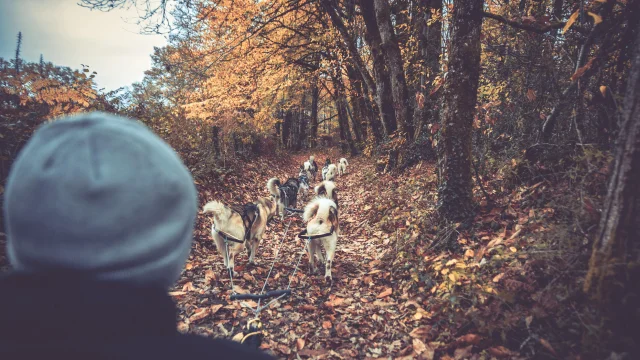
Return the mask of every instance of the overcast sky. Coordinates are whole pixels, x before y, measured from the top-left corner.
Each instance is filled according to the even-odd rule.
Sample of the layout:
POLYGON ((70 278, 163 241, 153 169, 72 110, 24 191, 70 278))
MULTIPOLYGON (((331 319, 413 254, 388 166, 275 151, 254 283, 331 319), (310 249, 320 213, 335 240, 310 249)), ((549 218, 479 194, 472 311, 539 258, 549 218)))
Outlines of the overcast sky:
POLYGON ((136 9, 120 10, 109 12, 92 11, 77 5, 77 0, 0 0, 0 57, 9 58, 14 56, 17 33, 21 30, 23 35, 22 58, 28 61, 38 61, 41 53, 46 61, 50 61, 57 65, 81 68, 81 64, 89 65, 92 71, 97 71, 96 81, 99 88, 111 90, 142 80, 145 71, 151 67, 150 57, 154 46, 163 46, 166 42, 165 37, 158 35, 141 35, 134 20, 137 14, 136 9))

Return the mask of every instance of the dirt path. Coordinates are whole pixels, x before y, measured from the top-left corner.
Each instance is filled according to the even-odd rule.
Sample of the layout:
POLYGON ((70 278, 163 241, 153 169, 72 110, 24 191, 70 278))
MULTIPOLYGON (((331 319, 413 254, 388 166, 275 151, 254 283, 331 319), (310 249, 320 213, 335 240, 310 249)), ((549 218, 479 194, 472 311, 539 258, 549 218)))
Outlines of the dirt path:
MULTIPOLYGON (((389 295, 396 292, 382 271, 376 268, 377 259, 381 254, 381 239, 373 235, 361 211, 366 206, 367 190, 363 188, 363 179, 370 166, 357 159, 351 159, 348 174, 336 180, 340 198, 340 219, 341 233, 334 262, 333 284, 326 284, 321 273, 309 274, 308 257, 304 252, 298 271, 293 275, 293 269, 304 248, 303 241, 295 236, 305 227, 300 216, 293 215, 270 225, 258 251, 256 267, 248 266, 246 251, 236 259, 236 271, 240 274, 233 280, 237 292, 259 293, 278 249, 278 244, 285 238, 266 289, 284 289, 291 280, 292 295, 275 303, 259 315, 268 332, 262 347, 280 358, 317 357, 342 358, 350 357, 363 358, 396 353, 409 344, 408 330, 398 321, 404 315, 389 295)), ((201 234, 180 284, 173 293, 182 311, 179 316, 179 326, 182 330, 217 337, 236 338, 253 313, 241 303, 229 301, 230 283, 228 274, 223 267, 222 258, 215 250, 208 232, 210 221, 205 218, 201 234)), ((282 170, 292 177, 305 156, 294 157, 278 171, 280 179, 286 178, 282 170)), ((254 194, 266 195, 265 183, 269 176, 264 175, 253 178, 254 194)), ((324 156, 318 156, 318 163, 324 160, 324 156)), ((247 301, 248 305, 255 306, 255 302, 247 301)))

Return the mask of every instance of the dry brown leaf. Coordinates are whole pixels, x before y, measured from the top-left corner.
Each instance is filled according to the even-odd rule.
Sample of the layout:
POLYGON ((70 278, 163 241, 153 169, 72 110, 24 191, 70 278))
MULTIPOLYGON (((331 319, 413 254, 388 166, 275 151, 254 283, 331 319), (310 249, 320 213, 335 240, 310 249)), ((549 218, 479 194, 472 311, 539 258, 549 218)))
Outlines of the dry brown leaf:
POLYGON ((199 308, 189 317, 189 321, 192 322, 200 320, 204 318, 209 315, 210 311, 210 309, 208 308, 199 308))
POLYGON ((592 12, 588 12, 588 15, 592 17, 594 21, 594 25, 596 25, 600 24, 603 20, 601 16, 592 12))
POLYGON ((496 347, 492 347, 488 349, 487 350, 488 353, 492 355, 500 358, 504 358, 510 356, 512 352, 508 349, 502 346, 498 346, 496 347))
POLYGON ((424 327, 419 327, 412 330, 409 334, 411 337, 423 340, 424 341, 430 336, 431 326, 422 326, 424 327))
POLYGON ((305 340, 301 338, 297 338, 296 341, 296 349, 299 351, 303 349, 305 345, 305 340))
POLYGON ((592 66, 594 59, 595 61, 595 56, 594 58, 592 58, 583 66, 578 69, 571 77, 571 81, 575 81, 584 75, 585 72, 592 66))
POLYGON ((182 291, 175 291, 167 293, 171 296, 181 296, 186 295, 186 292, 182 291))
POLYGON ((210 314, 212 315, 218 312, 223 306, 222 304, 218 304, 216 305, 212 305, 210 308, 210 314))
POLYGON ((469 345, 469 346, 463 348, 459 348, 454 351, 454 359, 457 360, 462 360, 468 358, 471 353, 471 352, 473 345, 469 345))
POLYGON ((179 322, 177 326, 177 330, 181 333, 187 333, 189 330, 189 324, 186 322, 179 322))
POLYGON ((377 295, 377 298, 382 298, 387 297, 391 295, 393 291, 392 288, 386 288, 384 291, 377 295))
POLYGON ((210 270, 205 271, 205 281, 206 283, 210 283, 213 280, 217 280, 217 276, 216 275, 213 271, 214 270, 208 269, 210 270))
POLYGON ((317 308, 315 306, 306 304, 301 306, 300 307, 301 310, 306 311, 313 312, 317 310, 317 308))
POLYGON ((413 338, 412 343, 413 349, 415 353, 419 355, 425 351, 426 349, 424 342, 417 338, 413 338))
POLYGON ((495 283, 497 283, 503 278, 505 274, 503 273, 497 275, 491 280, 495 283))
POLYGON ((322 327, 325 329, 329 329, 333 326, 332 325, 330 321, 323 321, 322 323, 322 327))
POLYGON ((578 18, 579 14, 579 11, 576 11, 570 16, 564 27, 562 31, 562 34, 564 34, 573 24, 578 18))
POLYGON ((544 347, 555 356, 557 356, 557 354, 555 350, 547 340, 543 338, 539 338, 539 340, 542 346, 544 347))
POLYGON ((232 341, 240 342, 244 338, 244 334, 241 332, 239 333, 238 333, 231 338, 232 341))
POLYGON ((527 92, 526 97, 527 95, 528 100, 532 102, 536 100, 536 94, 534 90, 532 89, 528 89, 527 92))
POLYGON ((188 282, 183 285, 182 291, 195 291, 195 288, 192 282, 188 282))
POLYGON ((463 343, 475 345, 479 343, 481 339, 481 337, 479 335, 475 334, 466 334, 457 339, 459 340, 458 341, 463 343))

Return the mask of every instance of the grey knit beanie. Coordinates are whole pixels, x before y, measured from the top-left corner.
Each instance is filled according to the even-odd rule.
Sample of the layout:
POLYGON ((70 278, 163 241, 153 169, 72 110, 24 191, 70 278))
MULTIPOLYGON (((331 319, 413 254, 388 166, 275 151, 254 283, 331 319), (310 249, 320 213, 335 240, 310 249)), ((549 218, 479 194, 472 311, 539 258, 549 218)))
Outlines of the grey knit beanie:
POLYGON ((197 211, 197 195, 191 175, 175 152, 164 142, 143 125, 135 121, 103 113, 95 112, 65 118, 45 125, 38 129, 20 153, 12 167, 6 186, 4 206, 7 236, 7 252, 11 264, 17 272, 38 273, 60 271, 70 271, 100 279, 115 280, 143 285, 170 287, 178 278, 190 251, 194 221, 197 211))

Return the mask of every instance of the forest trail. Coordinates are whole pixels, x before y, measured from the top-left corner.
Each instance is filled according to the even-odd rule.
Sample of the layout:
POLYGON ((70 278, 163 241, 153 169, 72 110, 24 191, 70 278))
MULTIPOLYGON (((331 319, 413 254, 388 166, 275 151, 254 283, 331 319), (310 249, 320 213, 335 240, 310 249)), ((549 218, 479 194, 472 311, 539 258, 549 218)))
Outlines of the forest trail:
MULTIPOLYGON (((304 243, 296 235, 305 227, 300 215, 294 215, 271 223, 259 248, 256 266, 249 266, 246 251, 236 258, 236 270, 239 274, 233 279, 237 292, 259 293, 283 236, 284 242, 266 290, 285 289, 290 279, 293 291, 290 297, 282 299, 261 312, 260 317, 268 332, 262 347, 280 358, 315 357, 343 358, 350 357, 361 358, 397 354, 411 344, 410 329, 400 321, 407 313, 398 302, 399 292, 394 283, 388 280, 388 273, 379 260, 387 251, 381 231, 373 230, 362 209, 371 209, 374 190, 365 186, 367 176, 374 173, 370 162, 356 158, 349 160, 348 173, 335 181, 339 192, 341 232, 334 261, 332 284, 326 283, 320 270, 312 276, 309 271, 307 253, 303 255, 297 272, 292 276, 296 261, 304 250, 304 243)), ((230 302, 231 291, 229 276, 223 266, 222 256, 215 250, 210 233, 211 220, 201 214, 198 223, 194 250, 179 284, 172 293, 180 308, 179 328, 184 331, 217 337, 236 338, 253 314, 240 301, 230 302)), ((256 176, 244 177, 239 180, 251 180, 238 188, 230 187, 225 191, 242 196, 243 201, 267 195, 265 184, 270 175, 264 174, 256 176)), ((297 175, 299 165, 307 158, 306 154, 293 156, 277 167, 277 175, 282 179, 297 175)), ((208 196, 209 192, 201 192, 201 203, 221 198, 208 196)), ((325 156, 315 153, 318 164, 324 163, 325 156)), ((312 198, 311 190, 304 204, 312 198)), ((250 305, 255 306, 256 302, 246 301, 250 305)))

